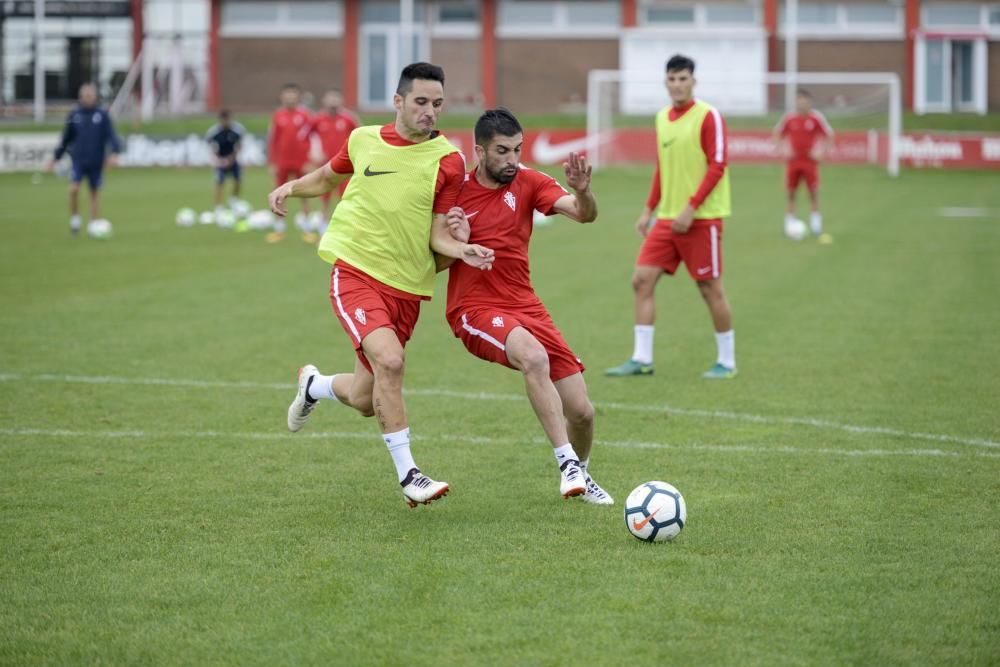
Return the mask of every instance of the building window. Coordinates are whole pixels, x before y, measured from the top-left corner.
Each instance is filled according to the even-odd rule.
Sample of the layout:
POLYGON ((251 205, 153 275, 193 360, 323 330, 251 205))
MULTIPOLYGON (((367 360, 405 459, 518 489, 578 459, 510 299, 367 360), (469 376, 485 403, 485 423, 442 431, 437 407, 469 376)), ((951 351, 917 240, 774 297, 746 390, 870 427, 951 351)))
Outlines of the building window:
POLYGON ((500 0, 498 10, 498 33, 500 37, 534 37, 591 38, 614 37, 618 35, 621 19, 621 3, 617 0, 500 0))
MULTIPOLYGON (((877 39, 902 39, 904 32, 902 7, 899 3, 887 0, 879 2, 801 2, 798 6, 797 30, 799 37, 806 39, 842 39, 846 38, 877 39)), ((787 8, 783 2, 779 12, 779 33, 785 34, 787 21, 787 8)))
POLYGON ((661 0, 645 0, 639 7, 639 21, 641 25, 664 27, 693 27, 699 29, 742 27, 758 28, 760 24, 759 3, 752 0, 689 4, 668 3, 661 0))
POLYGON ((946 3, 938 2, 936 3, 928 3, 924 8, 924 25, 938 27, 981 27, 981 5, 977 3, 946 3))
POLYGON ((253 36, 258 37, 314 36, 340 36, 343 32, 343 1, 338 0, 223 0, 221 16, 220 34, 225 37, 253 36))

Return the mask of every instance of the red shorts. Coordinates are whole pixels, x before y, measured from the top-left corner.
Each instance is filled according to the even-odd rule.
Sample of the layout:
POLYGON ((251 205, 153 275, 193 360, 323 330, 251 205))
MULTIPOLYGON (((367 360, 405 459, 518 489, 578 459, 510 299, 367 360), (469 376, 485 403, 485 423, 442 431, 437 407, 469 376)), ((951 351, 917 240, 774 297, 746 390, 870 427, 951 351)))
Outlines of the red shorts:
POLYGON ((789 160, 786 165, 786 186, 789 191, 796 190, 800 181, 804 181, 808 190, 813 193, 818 188, 819 182, 818 164, 811 160, 789 160))
POLYGON ((479 358, 513 368, 506 355, 506 339, 514 328, 520 326, 529 331, 542 345, 548 353, 550 368, 550 379, 555 382, 585 370, 581 360, 572 352, 543 305, 539 303, 535 306, 523 307, 489 306, 481 305, 460 309, 458 315, 451 323, 453 331, 471 353, 479 358))
POLYGON ((362 340, 375 329, 385 328, 394 330, 403 348, 411 337, 419 315, 421 300, 419 296, 402 297, 398 290, 383 284, 350 266, 337 261, 331 272, 330 298, 335 313, 341 325, 351 340, 359 360, 370 371, 373 371, 362 349, 362 340))
POLYGON ((658 219, 648 233, 640 249, 637 265, 657 266, 667 273, 673 275, 681 261, 685 264, 691 277, 697 282, 720 277, 722 273, 722 223, 721 219, 703 220, 695 220, 686 234, 674 234, 671 228, 672 221, 667 219, 658 219))
POLYGON ((278 166, 275 171, 275 183, 278 187, 291 180, 301 177, 304 172, 304 166, 296 167, 290 167, 278 166))

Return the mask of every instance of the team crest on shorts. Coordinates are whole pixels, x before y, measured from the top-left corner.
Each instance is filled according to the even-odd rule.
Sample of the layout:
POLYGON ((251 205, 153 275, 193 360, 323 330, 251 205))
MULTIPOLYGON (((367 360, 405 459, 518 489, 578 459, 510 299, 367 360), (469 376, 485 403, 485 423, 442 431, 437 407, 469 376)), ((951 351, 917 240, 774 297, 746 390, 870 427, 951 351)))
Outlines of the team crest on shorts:
POLYGON ((504 323, 502 316, 495 316, 492 320, 492 325, 496 328, 504 328, 504 323))
POLYGON ((355 319, 364 326, 366 323, 366 316, 365 311, 361 308, 357 308, 354 314, 355 319))
POLYGON ((516 199, 513 193, 508 190, 504 195, 503 200, 511 209, 512 211, 516 211, 516 199))

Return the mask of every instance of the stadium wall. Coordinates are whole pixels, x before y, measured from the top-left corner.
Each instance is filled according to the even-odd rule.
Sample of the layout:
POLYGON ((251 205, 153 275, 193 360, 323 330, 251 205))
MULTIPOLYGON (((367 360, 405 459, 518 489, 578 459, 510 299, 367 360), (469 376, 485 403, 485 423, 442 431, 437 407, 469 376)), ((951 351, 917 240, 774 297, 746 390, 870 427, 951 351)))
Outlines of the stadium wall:
POLYGON ((317 97, 330 88, 343 88, 344 63, 342 39, 306 37, 223 37, 219 39, 220 85, 220 105, 238 111, 257 111, 271 109, 277 105, 280 86, 293 81, 317 97), (289 57, 289 54, 308 54, 308 57, 289 57))
POLYGON ((554 40, 509 38, 498 41, 497 52, 498 70, 497 74, 498 104, 515 109, 520 113, 561 112, 583 112, 585 104, 588 72, 593 69, 617 69, 619 65, 619 44, 617 39, 562 39, 554 40))

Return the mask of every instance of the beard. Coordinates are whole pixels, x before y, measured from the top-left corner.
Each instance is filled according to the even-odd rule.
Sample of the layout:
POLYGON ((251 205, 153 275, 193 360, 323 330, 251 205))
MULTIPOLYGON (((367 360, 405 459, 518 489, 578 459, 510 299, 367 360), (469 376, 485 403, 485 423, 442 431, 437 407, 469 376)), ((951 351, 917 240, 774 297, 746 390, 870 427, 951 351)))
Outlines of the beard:
POLYGON ((504 185, 511 183, 514 179, 517 173, 517 169, 516 168, 510 171, 496 171, 488 167, 487 170, 492 179, 497 182, 504 185))

